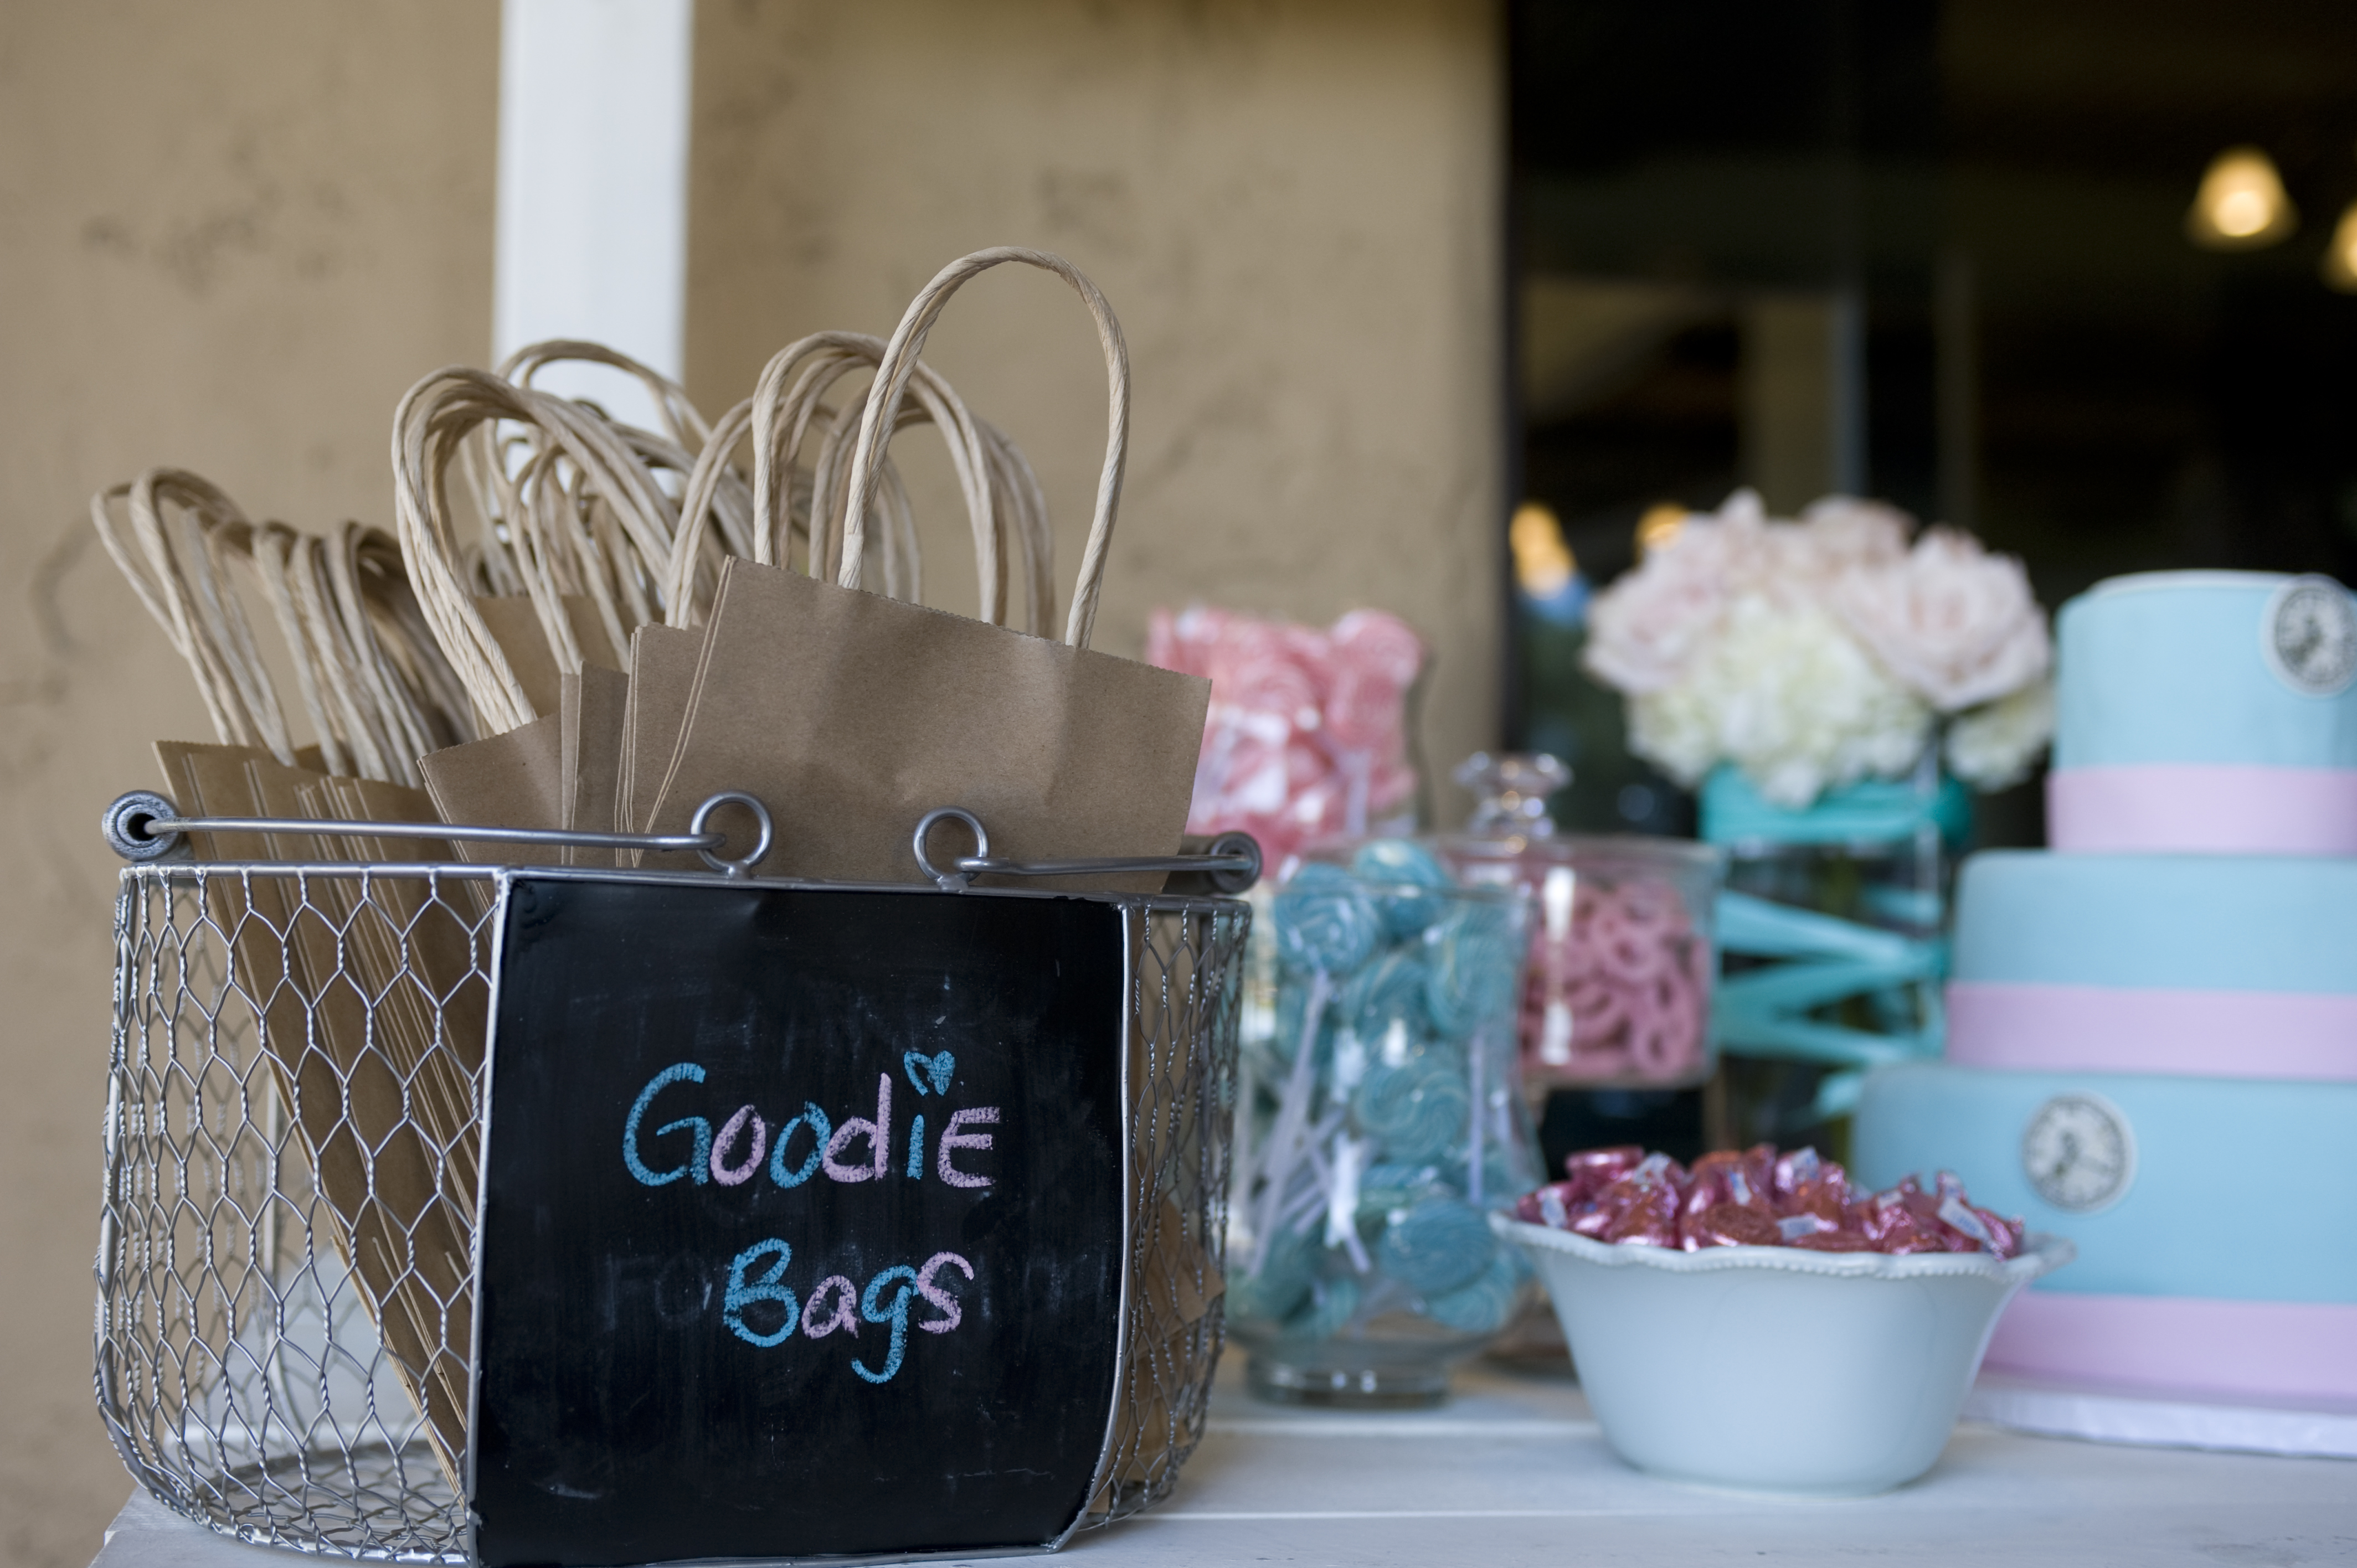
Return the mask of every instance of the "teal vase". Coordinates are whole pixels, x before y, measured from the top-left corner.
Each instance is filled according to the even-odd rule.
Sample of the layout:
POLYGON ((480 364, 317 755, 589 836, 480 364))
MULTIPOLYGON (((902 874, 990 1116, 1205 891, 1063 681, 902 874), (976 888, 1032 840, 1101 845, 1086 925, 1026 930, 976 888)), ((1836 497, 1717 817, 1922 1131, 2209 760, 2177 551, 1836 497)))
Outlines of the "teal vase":
POLYGON ((1944 1033, 1941 989, 1946 974, 1946 915, 1953 857, 1971 827, 1971 797, 1963 785, 1928 764, 1907 780, 1869 780, 1827 792, 1803 810, 1781 807, 1764 799, 1738 770, 1723 768, 1706 779, 1699 797, 1701 837, 1727 852, 1727 886, 1717 911, 1723 968, 1714 1015, 1714 1033, 1727 1065, 1720 1134, 1728 1142, 1817 1142, 1837 1158, 1866 1069, 1881 1064, 1939 1055, 1944 1033))

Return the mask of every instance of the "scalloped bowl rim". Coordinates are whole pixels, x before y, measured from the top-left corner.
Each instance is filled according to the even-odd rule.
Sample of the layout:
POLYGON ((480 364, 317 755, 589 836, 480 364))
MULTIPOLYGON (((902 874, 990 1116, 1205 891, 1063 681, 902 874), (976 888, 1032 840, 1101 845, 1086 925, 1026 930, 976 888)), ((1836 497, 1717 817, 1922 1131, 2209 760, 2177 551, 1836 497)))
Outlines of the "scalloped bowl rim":
POLYGON ((1870 1252, 1827 1252, 1800 1248, 1729 1245, 1690 1251, 1603 1241, 1493 1212, 1490 1220, 1496 1234, 1529 1248, 1565 1253, 1590 1263, 1612 1267, 1646 1267, 1676 1273, 1762 1269, 1838 1277, 1907 1279, 1981 1275, 2024 1285, 2073 1260, 2076 1245, 2068 1239, 2040 1231, 2025 1234, 2022 1251, 2007 1260, 1986 1253, 1927 1252, 1906 1254, 1870 1252))

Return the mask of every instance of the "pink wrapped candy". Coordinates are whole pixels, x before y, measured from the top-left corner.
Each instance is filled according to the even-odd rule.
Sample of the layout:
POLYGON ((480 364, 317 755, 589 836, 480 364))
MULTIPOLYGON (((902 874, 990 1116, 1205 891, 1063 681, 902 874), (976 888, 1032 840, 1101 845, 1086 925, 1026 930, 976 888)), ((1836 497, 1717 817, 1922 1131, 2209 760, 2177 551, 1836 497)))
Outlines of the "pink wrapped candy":
POLYGON ((1207 677, 1214 683, 1187 829, 1207 834, 1241 829, 1254 834, 1272 867, 1316 840, 1382 831, 1415 800, 1415 776, 1406 760, 1405 699, 1423 663, 1424 645, 1403 621, 1377 610, 1351 611, 1325 631, 1198 606, 1175 615, 1157 609, 1150 618, 1146 660, 1163 668, 1207 677))
POLYGON ((1566 1160, 1566 1179, 1525 1195, 1517 1204, 1516 1218, 1608 1241, 1697 1250, 1720 1245, 1786 1246, 1823 1251, 1988 1252, 2007 1259, 2020 1251, 2023 1224, 1972 1205, 1954 1173, 1941 1172, 1928 1193, 1913 1176, 1879 1194, 1856 1193, 1840 1165, 1822 1160, 1812 1148, 1780 1155, 1771 1144, 1706 1155, 1688 1172, 1666 1155, 1623 1146, 1581 1152, 1566 1160))

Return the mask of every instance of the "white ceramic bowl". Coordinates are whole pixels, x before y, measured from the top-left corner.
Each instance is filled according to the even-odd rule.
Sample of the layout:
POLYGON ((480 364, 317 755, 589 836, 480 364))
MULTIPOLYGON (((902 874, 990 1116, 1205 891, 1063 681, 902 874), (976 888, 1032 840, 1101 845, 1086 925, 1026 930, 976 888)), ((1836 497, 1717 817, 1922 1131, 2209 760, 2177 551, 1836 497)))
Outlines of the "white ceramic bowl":
POLYGON ((1829 1253, 1797 1249, 1732 1246, 1690 1251, 1608 1243, 1497 1215, 1492 1227, 1524 1248, 1548 1285, 1586 1395, 1612 1449, 1634 1466, 1667 1477, 1738 1488, 1836 1495, 1867 1495, 1903 1484, 1928 1470, 1943 1451, 2001 1310, 2018 1289, 2076 1255, 2066 1239, 2029 1235, 2020 1255, 1829 1253))

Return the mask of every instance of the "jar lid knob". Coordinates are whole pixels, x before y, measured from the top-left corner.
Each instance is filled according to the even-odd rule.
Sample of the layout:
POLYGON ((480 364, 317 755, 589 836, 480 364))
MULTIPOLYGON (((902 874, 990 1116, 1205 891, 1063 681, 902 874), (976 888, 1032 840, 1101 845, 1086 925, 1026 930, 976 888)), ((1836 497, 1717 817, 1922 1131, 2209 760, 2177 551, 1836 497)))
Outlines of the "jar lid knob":
POLYGON ((1544 837, 1554 834, 1555 825, 1546 810, 1547 799, 1571 782, 1572 770, 1554 756, 1543 753, 1477 753, 1458 767, 1453 777, 1480 798, 1466 829, 1472 835, 1544 837))

